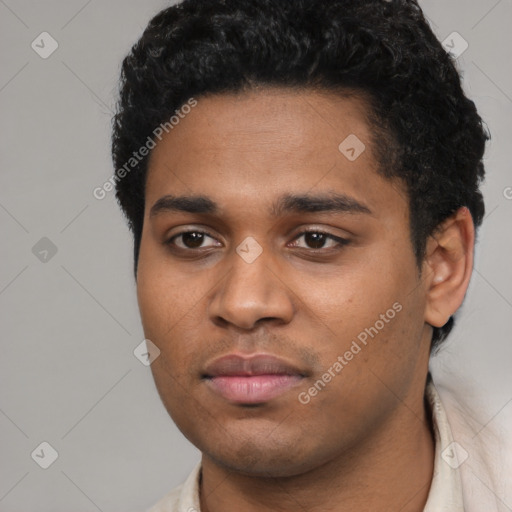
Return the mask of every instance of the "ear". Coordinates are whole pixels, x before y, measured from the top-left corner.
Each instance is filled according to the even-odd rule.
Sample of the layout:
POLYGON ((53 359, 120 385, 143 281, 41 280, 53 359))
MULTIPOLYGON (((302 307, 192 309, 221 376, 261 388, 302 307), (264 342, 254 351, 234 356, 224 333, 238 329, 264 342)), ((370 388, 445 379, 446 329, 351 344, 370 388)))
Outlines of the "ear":
POLYGON ((442 223, 427 241, 426 255, 423 266, 427 296, 425 315, 425 322, 434 327, 442 327, 457 310, 462 303, 468 287, 473 267, 473 258, 475 235, 473 220, 468 208, 462 207, 453 215, 442 223))

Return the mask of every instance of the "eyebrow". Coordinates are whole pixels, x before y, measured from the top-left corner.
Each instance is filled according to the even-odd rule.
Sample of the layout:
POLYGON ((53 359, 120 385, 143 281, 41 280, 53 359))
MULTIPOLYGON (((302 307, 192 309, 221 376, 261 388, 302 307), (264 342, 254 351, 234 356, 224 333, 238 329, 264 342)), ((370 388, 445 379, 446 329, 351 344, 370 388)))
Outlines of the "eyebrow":
MULTIPOLYGON (((354 198, 344 194, 331 193, 317 195, 305 194, 301 195, 287 194, 282 195, 271 206, 269 212, 272 217, 278 217, 286 214, 297 213, 328 212, 339 213, 373 214, 369 207, 354 198)), ((163 213, 182 212, 196 214, 219 215, 220 207, 210 198, 206 196, 181 196, 165 195, 156 201, 151 208, 149 216, 153 217, 163 213)))

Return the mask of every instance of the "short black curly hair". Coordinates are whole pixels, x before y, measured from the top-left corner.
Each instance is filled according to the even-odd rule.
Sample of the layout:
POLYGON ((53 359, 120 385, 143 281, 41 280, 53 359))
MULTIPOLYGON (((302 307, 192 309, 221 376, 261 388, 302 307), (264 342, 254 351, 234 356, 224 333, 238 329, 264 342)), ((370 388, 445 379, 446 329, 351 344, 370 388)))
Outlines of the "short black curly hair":
MULTIPOLYGON (((386 178, 403 180, 409 194, 411 239, 418 264, 423 261, 427 239, 441 222, 462 206, 467 206, 477 227, 481 224, 485 209, 479 186, 484 176, 483 156, 488 134, 473 102, 465 96, 453 59, 444 49, 431 30, 416 0, 186 0, 160 11, 149 23, 143 34, 122 63, 119 100, 113 122, 112 152, 115 170, 125 169, 116 180, 116 196, 134 236, 134 271, 136 275, 143 221, 145 184, 148 157, 142 158, 126 173, 126 164, 160 124, 166 121, 193 96, 248 91, 255 86, 279 87, 344 92, 356 91, 369 100, 369 115, 381 172, 386 178)), ((431 348, 436 349, 452 329, 454 321, 452 316, 442 328, 434 328, 431 348)))

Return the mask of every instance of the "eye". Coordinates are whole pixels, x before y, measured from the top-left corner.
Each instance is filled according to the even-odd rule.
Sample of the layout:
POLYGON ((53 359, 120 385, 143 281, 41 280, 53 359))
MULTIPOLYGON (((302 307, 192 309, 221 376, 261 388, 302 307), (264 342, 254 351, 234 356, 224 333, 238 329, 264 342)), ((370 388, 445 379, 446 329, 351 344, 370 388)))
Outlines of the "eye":
MULTIPOLYGON (((298 237, 295 238, 296 241, 303 237, 305 242, 307 245, 306 249, 312 249, 316 250, 323 249, 331 249, 343 246, 349 243, 349 241, 345 239, 332 235, 332 234, 315 229, 316 230, 307 230, 300 233, 298 237), (330 240, 332 243, 330 247, 324 247, 325 243, 330 240)), ((296 244, 295 247, 299 247, 296 244)))
POLYGON ((192 231, 185 231, 175 235, 166 242, 167 245, 175 246, 181 249, 187 250, 188 249, 192 250, 206 247, 202 245, 206 238, 214 238, 206 232, 198 230, 194 230, 192 231), (175 243, 175 240, 178 240, 181 239, 182 245, 175 243))

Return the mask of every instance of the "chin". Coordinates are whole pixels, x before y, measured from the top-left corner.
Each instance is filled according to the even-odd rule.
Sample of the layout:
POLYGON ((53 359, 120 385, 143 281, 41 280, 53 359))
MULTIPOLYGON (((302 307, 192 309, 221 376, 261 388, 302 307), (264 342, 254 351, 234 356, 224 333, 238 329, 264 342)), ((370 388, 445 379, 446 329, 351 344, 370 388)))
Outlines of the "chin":
POLYGON ((253 439, 247 442, 241 441, 237 447, 234 442, 227 446, 216 444, 214 448, 210 447, 200 448, 203 453, 217 465, 221 466, 228 470, 242 475, 267 478, 272 477, 292 477, 307 472, 315 467, 314 460, 315 458, 302 447, 299 452, 296 441, 279 445, 265 446, 265 442, 259 443, 253 439))

